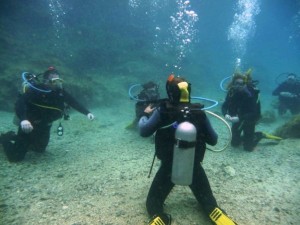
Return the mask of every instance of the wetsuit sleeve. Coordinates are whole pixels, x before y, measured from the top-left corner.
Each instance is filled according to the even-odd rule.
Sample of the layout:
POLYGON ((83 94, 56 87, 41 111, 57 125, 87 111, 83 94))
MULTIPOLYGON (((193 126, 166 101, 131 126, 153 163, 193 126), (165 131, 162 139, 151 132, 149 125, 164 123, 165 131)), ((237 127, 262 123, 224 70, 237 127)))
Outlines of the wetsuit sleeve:
POLYGON ((283 83, 279 85, 272 93, 273 96, 278 96, 280 93, 281 92, 285 91, 286 88, 284 87, 286 86, 285 83, 283 83))
POLYGON ((139 134, 143 137, 147 137, 151 135, 158 129, 160 122, 160 116, 159 109, 156 109, 152 114, 150 118, 149 118, 146 116, 142 116, 139 121, 138 126, 139 130, 139 134))
POLYGON ((222 103, 222 108, 221 108, 223 116, 225 116, 228 112, 228 107, 229 99, 228 95, 227 95, 225 100, 223 104, 222 103))
POLYGON ((212 127, 209 119, 206 116, 204 123, 205 128, 204 130, 206 131, 205 135, 205 139, 206 143, 213 146, 217 144, 218 139, 218 135, 212 127))
POLYGON ((15 111, 18 118, 22 121, 22 120, 26 120, 27 118, 27 113, 26 115, 27 109, 26 98, 25 94, 23 94, 19 96, 15 104, 15 111))
POLYGON ((260 118, 261 114, 261 107, 259 99, 256 98, 256 97, 252 97, 247 100, 247 113, 240 115, 239 114, 240 120, 254 120, 254 121, 260 118))
POLYGON ((74 98, 68 93, 68 92, 64 91, 64 95, 65 99, 64 99, 66 103, 79 112, 85 115, 86 115, 90 113, 90 111, 88 110, 82 105, 74 98))

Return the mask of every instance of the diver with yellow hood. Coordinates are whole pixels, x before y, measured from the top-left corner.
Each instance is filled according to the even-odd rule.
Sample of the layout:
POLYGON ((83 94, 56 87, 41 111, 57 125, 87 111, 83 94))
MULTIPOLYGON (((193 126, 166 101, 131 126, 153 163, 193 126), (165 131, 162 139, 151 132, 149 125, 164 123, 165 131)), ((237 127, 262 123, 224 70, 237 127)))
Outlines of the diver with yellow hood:
POLYGON ((227 88, 228 91, 224 102, 222 106, 222 113, 227 121, 232 122, 232 137, 231 144, 233 147, 237 147, 242 144, 246 151, 253 151, 256 146, 261 139, 265 138, 277 140, 281 140, 281 138, 268 134, 261 132, 256 132, 255 129, 256 125, 261 117, 261 106, 259 94, 260 92, 256 85, 259 82, 252 80, 251 74, 252 70, 250 68, 247 72, 243 73, 239 72, 235 72, 232 77, 231 81, 227 88))
POLYGON ((155 133, 155 151, 156 155, 161 161, 161 165, 152 183, 147 197, 146 206, 151 219, 149 225, 167 225, 171 224, 171 215, 164 212, 163 206, 167 197, 175 185, 189 186, 198 202, 202 205, 205 212, 216 225, 235 225, 236 223, 225 214, 219 207, 213 194, 206 174, 201 164, 203 160, 206 148, 206 144, 213 145, 217 145, 218 136, 212 127, 208 118, 205 113, 201 104, 194 104, 190 102, 191 96, 191 84, 181 77, 175 77, 172 73, 167 80, 166 87, 168 98, 164 101, 156 108, 147 107, 144 112, 150 116, 143 116, 139 121, 139 131, 141 136, 148 137, 155 133))

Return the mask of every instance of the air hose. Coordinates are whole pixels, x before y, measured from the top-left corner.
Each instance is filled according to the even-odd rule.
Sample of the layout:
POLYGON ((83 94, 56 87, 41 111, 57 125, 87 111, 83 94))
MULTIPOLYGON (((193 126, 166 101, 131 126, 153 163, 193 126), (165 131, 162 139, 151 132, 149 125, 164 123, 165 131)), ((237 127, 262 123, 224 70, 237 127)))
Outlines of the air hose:
MULTIPOLYGON (((210 111, 207 110, 210 109, 218 105, 218 101, 212 99, 201 97, 192 96, 191 99, 201 100, 208 101, 213 103, 213 105, 206 107, 200 110, 203 110, 214 117, 220 120, 225 124, 228 130, 229 136, 228 141, 223 148, 219 149, 206 148, 209 150, 216 152, 220 152, 226 149, 229 145, 231 141, 232 135, 231 128, 229 124, 223 118, 216 114, 210 111)), ((137 101, 143 101, 145 100, 141 100, 132 95, 132 89, 136 87, 141 86, 141 84, 135 84, 130 87, 128 92, 130 99, 137 101)), ((223 88, 223 84, 226 80, 231 78, 231 76, 228 76, 221 81, 220 86, 222 90, 227 91, 223 88)), ((167 127, 174 124, 169 124, 171 125, 165 126, 167 127)))
POLYGON ((206 98, 200 97, 191 97, 191 99, 203 100, 213 102, 214 104, 212 106, 206 107, 201 110, 204 110, 209 114, 220 120, 225 124, 229 132, 228 131, 229 135, 228 141, 223 148, 219 149, 215 149, 207 148, 209 150, 216 152, 220 152, 226 149, 229 145, 231 141, 232 135, 231 128, 227 121, 220 116, 212 112, 207 110, 208 109, 210 109, 218 105, 218 102, 214 100, 206 98))
POLYGON ((221 80, 220 85, 221 90, 225 92, 227 92, 227 91, 224 87, 224 82, 229 79, 233 77, 231 76, 227 76, 229 77, 225 77, 225 78, 221 80))
MULTIPOLYGON (((28 74, 30 75, 30 73, 28 72, 23 72, 22 75, 23 82, 23 86, 26 86, 27 85, 34 89, 38 91, 48 93, 52 91, 50 90, 46 90, 40 89, 36 87, 32 84, 31 83, 29 80, 29 79, 26 78, 27 73, 28 74)), ((34 75, 32 75, 32 79, 36 79, 36 76, 34 75)))
POLYGON ((147 100, 138 99, 137 97, 133 96, 131 92, 132 92, 132 89, 136 87, 141 86, 141 84, 135 84, 131 86, 130 87, 128 91, 128 94, 130 98, 130 99, 140 102, 146 101, 147 100))
POLYGON ((223 122, 226 126, 228 130, 229 136, 228 141, 223 148, 219 149, 215 149, 207 148, 209 150, 216 152, 220 152, 226 149, 229 145, 231 141, 232 137, 232 135, 231 128, 227 121, 220 116, 210 111, 206 110, 205 111, 205 112, 215 117, 223 122))

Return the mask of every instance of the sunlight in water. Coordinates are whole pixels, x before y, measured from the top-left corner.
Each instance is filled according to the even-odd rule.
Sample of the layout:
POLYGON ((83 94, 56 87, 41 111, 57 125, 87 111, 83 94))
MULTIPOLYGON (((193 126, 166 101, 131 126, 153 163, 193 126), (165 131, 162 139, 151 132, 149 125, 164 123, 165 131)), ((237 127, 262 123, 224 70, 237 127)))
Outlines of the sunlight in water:
MULTIPOLYGON (((170 2, 163 0, 150 0, 146 2, 142 5, 140 0, 129 0, 129 6, 131 10, 135 10, 142 7, 147 8, 145 14, 149 16, 153 25, 153 32, 154 36, 153 45, 154 52, 157 53, 162 45, 167 46, 173 48, 176 52, 176 60, 178 65, 174 65, 175 68, 179 68, 183 58, 185 58, 187 53, 191 51, 190 45, 194 41, 197 34, 197 29, 194 27, 196 22, 198 21, 198 16, 196 12, 191 9, 190 1, 186 0, 176 0, 176 4, 177 8, 169 17, 170 18, 169 25, 167 29, 163 27, 161 23, 165 23, 167 21, 160 21, 156 18, 158 18, 160 12, 168 12, 171 10, 164 10, 169 6, 170 2), (166 30, 169 33, 166 36, 166 30)), ((131 11, 131 14, 134 15, 133 11, 131 11)))
MULTIPOLYGON (((298 10, 298 12, 293 16, 292 21, 292 33, 289 37, 289 42, 296 41, 297 41, 298 38, 300 38, 300 10, 298 10)), ((300 7, 300 1, 299 3, 299 9, 300 7)))
POLYGON ((60 38, 61 29, 62 31, 65 27, 64 22, 63 24, 62 19, 63 17, 66 13, 63 8, 61 2, 58 0, 49 0, 49 7, 51 16, 53 21, 53 25, 56 33, 56 37, 59 38, 60 38))
POLYGON ((139 7, 140 4, 140 0, 129 0, 128 5, 129 3, 129 7, 134 9, 138 7, 139 7))
POLYGON ((171 41, 175 46, 178 52, 178 62, 181 62, 183 58, 185 58, 188 51, 190 51, 189 45, 194 39, 197 33, 197 29, 194 28, 195 23, 198 21, 198 16, 196 12, 192 10, 191 11, 191 6, 189 1, 177 0, 177 12, 173 15, 170 18, 172 22, 171 28, 170 29, 173 39, 171 41))
POLYGON ((239 65, 241 63, 241 59, 244 55, 246 52, 246 47, 247 41, 249 37, 254 35, 255 29, 255 22, 254 17, 260 13, 259 0, 239 0, 237 3, 236 10, 235 8, 236 13, 234 15, 234 19, 228 31, 228 40, 233 42, 233 47, 237 58, 235 62, 239 61, 239 65))

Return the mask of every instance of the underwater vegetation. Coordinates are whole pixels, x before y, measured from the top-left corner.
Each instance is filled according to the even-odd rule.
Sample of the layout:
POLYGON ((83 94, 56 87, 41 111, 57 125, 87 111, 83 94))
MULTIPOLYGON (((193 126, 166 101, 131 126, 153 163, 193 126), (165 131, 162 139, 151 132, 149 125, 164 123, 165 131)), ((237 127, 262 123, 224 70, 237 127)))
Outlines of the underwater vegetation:
POLYGON ((280 127, 276 129, 275 134, 275 135, 279 136, 283 138, 300 138, 300 114, 299 114, 295 116, 289 121, 280 127))

